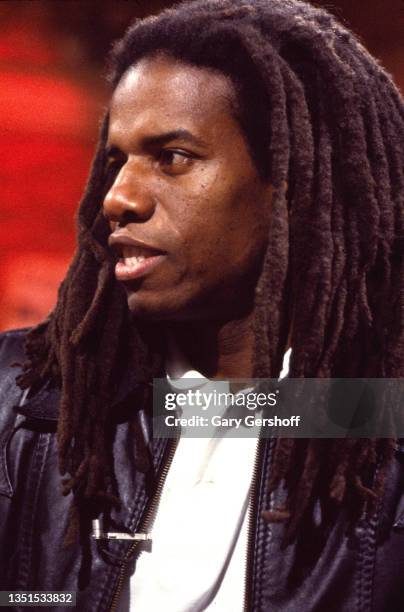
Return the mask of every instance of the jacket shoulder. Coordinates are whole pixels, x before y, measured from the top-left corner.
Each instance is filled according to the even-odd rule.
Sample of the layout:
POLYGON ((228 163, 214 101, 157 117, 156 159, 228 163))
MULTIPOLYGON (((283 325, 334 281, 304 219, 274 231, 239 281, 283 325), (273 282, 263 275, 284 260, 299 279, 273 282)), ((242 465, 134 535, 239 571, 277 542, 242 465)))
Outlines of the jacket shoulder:
POLYGON ((1 430, 9 423, 10 419, 14 419, 15 414, 12 408, 17 404, 23 393, 16 383, 16 378, 21 371, 21 365, 25 359, 24 350, 24 340, 28 329, 23 329, 4 332, 0 334, 0 441, 1 439, 1 430))
POLYGON ((17 413, 14 408, 19 402, 22 396, 23 392, 16 384, 16 378, 22 369, 14 365, 20 363, 24 360, 24 341, 25 335, 28 330, 24 330, 9 331, 0 334, 0 495, 3 494, 9 497, 12 491, 6 463, 6 448, 17 418, 17 413))
POLYGON ((22 363, 25 359, 24 348, 25 338, 29 328, 13 330, 0 333, 0 371, 7 369, 16 363, 22 363))

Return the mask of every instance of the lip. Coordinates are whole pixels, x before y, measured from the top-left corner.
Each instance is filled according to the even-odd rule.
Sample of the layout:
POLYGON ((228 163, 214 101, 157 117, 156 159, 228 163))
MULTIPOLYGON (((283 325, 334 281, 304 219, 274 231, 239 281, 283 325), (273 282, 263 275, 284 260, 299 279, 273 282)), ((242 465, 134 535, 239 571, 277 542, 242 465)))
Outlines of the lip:
POLYGON ((135 265, 127 265, 121 260, 116 263, 115 268, 115 276, 118 281, 130 281, 138 279, 148 274, 160 264, 165 259, 166 253, 157 247, 149 244, 141 240, 133 238, 126 232, 115 232, 109 236, 108 245, 117 257, 121 257, 122 247, 127 246, 135 246, 147 250, 156 252, 142 261, 135 265))
POLYGON ((125 265, 122 261, 118 261, 115 266, 115 276, 118 281, 129 281, 138 279, 144 276, 150 272, 160 264, 164 259, 166 255, 159 255, 155 256, 151 256, 140 262, 134 266, 129 266, 125 265))
POLYGON ((111 249, 112 250, 119 255, 119 251, 122 246, 135 246, 150 250, 160 252, 158 253, 163 255, 164 251, 156 246, 147 243, 139 239, 134 238, 127 232, 121 231, 111 233, 108 239, 108 244, 111 249))

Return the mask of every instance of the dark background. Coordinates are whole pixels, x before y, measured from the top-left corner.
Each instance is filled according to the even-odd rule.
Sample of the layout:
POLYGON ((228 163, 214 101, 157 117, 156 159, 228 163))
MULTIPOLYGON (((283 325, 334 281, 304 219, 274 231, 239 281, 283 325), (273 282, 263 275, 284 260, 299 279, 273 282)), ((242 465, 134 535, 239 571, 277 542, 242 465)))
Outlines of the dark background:
MULTIPOLYGON (((108 100, 108 89, 104 76, 104 59, 112 44, 135 18, 154 13, 173 4, 167 1, 115 0, 1 0, 0 5, 0 215, 0 329, 32 324, 44 317, 53 305, 58 285, 63 276, 74 247, 74 213, 84 187, 101 117, 108 100)), ((397 84, 404 90, 404 0, 339 0, 334 2, 315 2, 330 10, 359 35, 365 45, 382 63, 393 76, 397 84)))

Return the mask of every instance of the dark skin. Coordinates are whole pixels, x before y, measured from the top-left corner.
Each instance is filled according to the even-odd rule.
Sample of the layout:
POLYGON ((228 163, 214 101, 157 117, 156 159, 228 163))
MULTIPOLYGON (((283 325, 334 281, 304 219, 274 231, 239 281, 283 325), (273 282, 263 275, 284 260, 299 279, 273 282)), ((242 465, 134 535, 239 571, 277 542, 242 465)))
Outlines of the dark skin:
POLYGON ((173 332, 180 348, 193 366, 207 376, 217 378, 247 377, 252 375, 253 338, 252 327, 254 293, 267 243, 272 185, 260 178, 236 117, 237 97, 231 80, 219 73, 161 56, 144 58, 125 73, 115 91, 111 102, 108 147, 112 175, 111 185, 104 202, 104 211, 111 224, 110 245, 119 259, 116 270, 117 279, 123 282, 127 293, 129 309, 135 318, 160 324, 173 332))

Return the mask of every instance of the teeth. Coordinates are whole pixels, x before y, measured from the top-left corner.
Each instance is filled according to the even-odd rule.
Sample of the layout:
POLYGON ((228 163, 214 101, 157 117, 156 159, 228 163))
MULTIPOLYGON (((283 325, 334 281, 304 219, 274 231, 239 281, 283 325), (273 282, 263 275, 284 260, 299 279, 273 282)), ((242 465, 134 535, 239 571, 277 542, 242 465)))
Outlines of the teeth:
POLYGON ((132 267, 134 267, 146 259, 145 256, 141 255, 137 257, 123 257, 122 260, 125 265, 132 267))
MULTIPOLYGON (((146 259, 146 255, 145 254, 146 250, 140 247, 124 246, 122 250, 122 256, 121 260, 126 266, 134 267, 146 259)), ((150 250, 147 255, 150 256, 150 250)))

